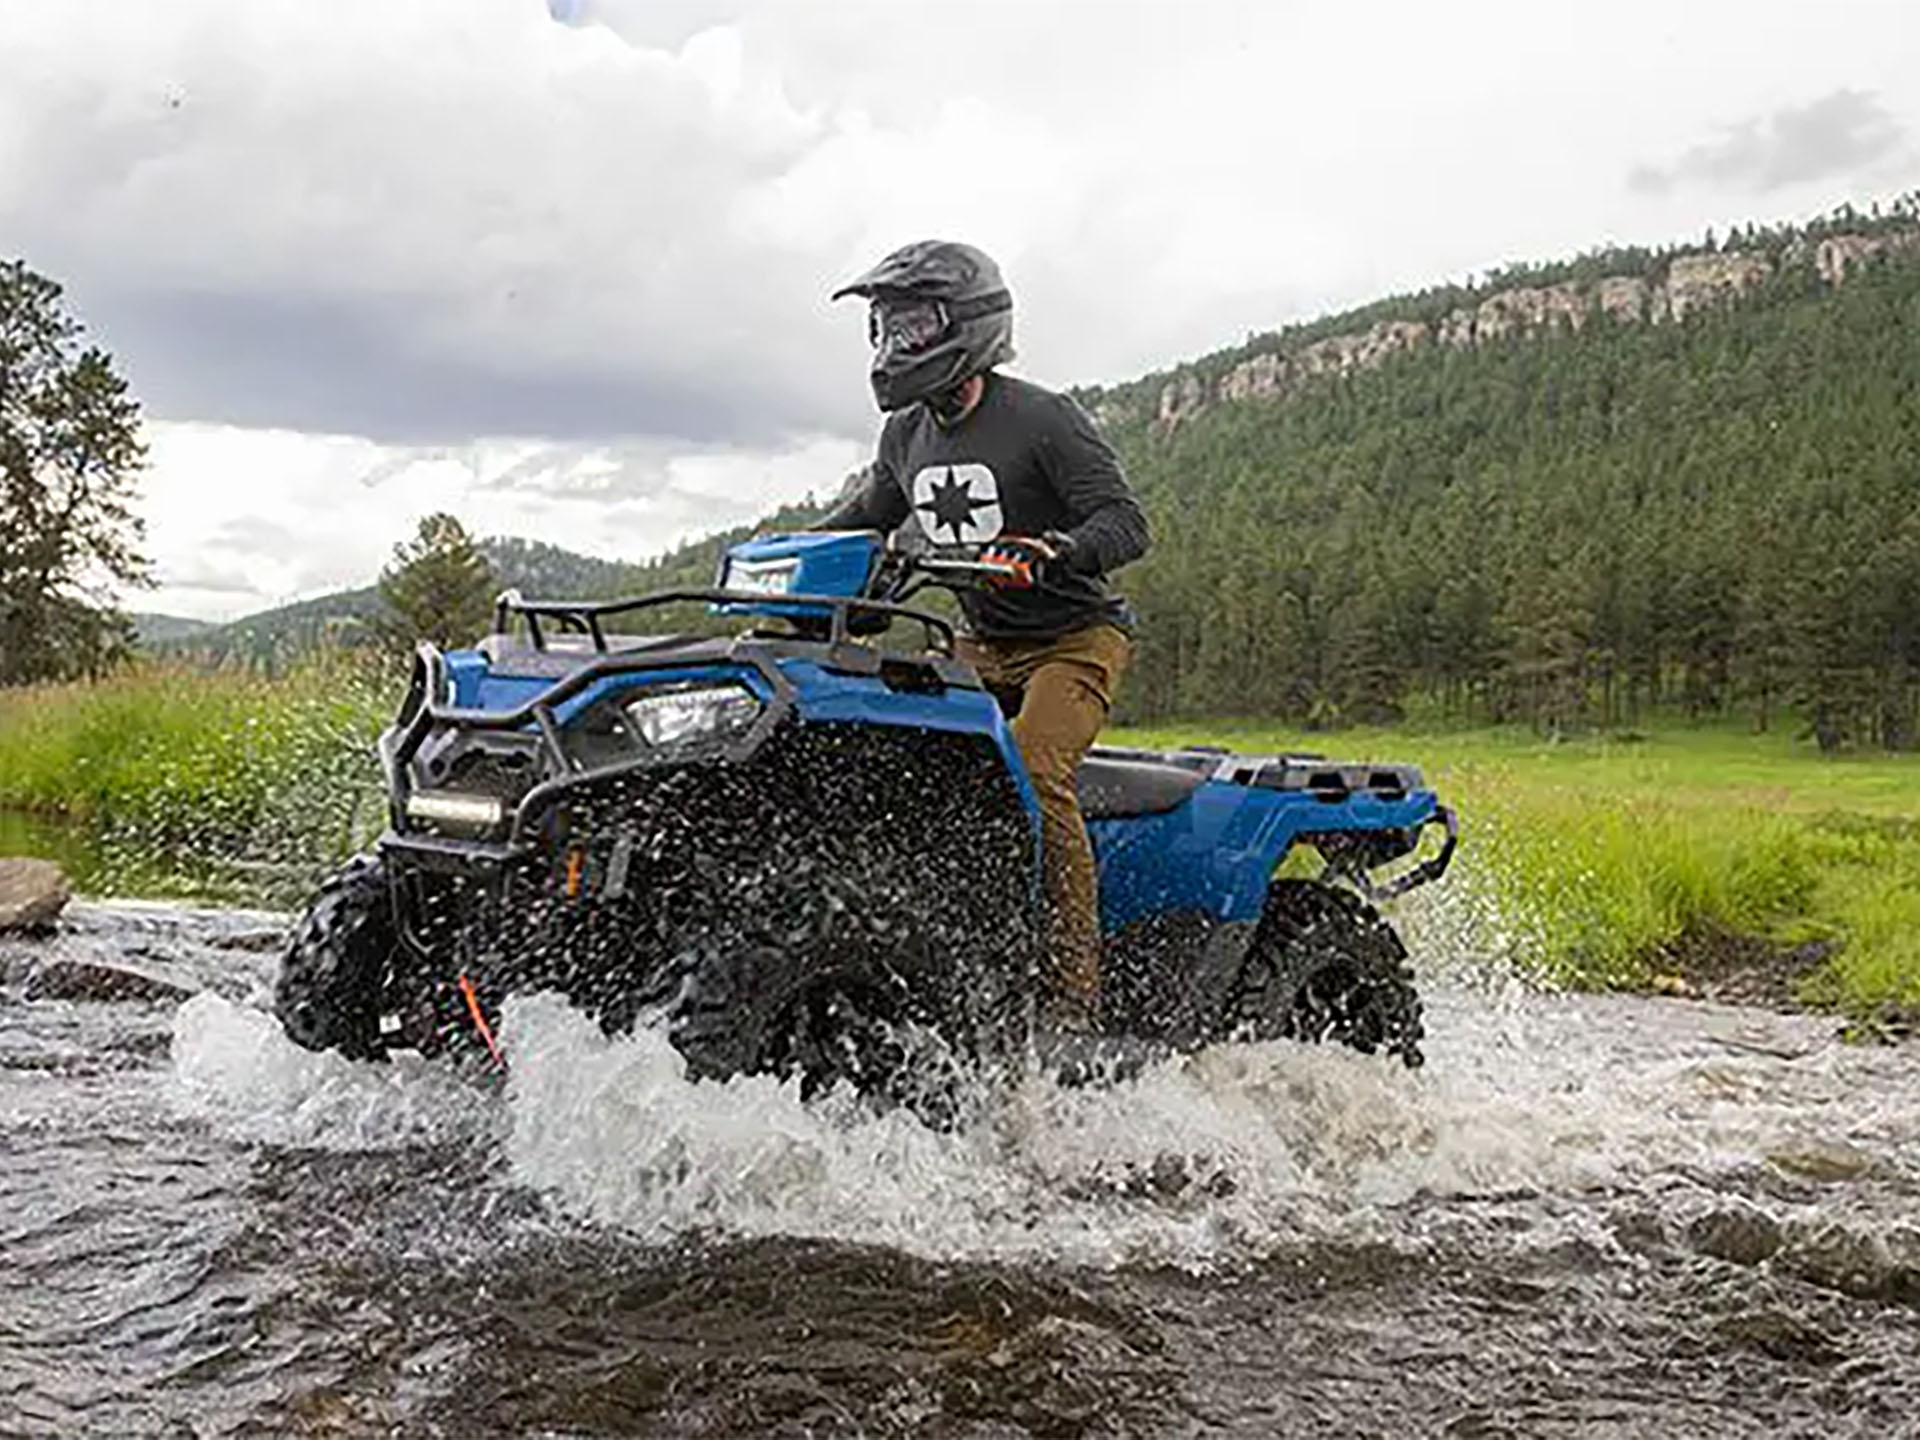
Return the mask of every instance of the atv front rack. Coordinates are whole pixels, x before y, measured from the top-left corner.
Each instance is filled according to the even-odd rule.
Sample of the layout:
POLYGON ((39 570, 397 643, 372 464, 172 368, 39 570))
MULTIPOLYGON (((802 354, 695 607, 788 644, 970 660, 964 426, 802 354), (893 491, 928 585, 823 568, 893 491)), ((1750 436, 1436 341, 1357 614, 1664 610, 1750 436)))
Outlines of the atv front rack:
MULTIPOLYGON (((541 625, 542 618, 555 622, 562 630, 588 635, 596 652, 608 653, 611 648, 602 622, 605 617, 683 603, 752 606, 775 604, 801 611, 827 612, 828 643, 836 647, 853 640, 852 622, 857 615, 911 620, 923 627, 927 648, 951 657, 957 633, 953 623, 931 612, 897 603, 857 597, 805 594, 775 595, 704 587, 666 590, 640 596, 593 602, 524 599, 514 588, 502 592, 495 602, 493 630, 510 635, 514 616, 524 620, 529 641, 536 650, 546 650, 548 642, 541 625)), ((804 613, 782 618, 809 619, 804 613)))

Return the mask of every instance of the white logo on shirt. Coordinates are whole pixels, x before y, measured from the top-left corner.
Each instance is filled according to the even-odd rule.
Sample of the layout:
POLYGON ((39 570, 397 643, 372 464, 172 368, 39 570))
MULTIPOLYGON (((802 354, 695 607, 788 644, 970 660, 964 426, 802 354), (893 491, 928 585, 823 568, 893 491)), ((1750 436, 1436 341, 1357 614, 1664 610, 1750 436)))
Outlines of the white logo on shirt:
POLYGON ((914 477, 911 489, 912 507, 923 531, 937 544, 978 544, 994 539, 1002 533, 1004 521, 997 480, 991 468, 981 463, 925 466, 914 477))

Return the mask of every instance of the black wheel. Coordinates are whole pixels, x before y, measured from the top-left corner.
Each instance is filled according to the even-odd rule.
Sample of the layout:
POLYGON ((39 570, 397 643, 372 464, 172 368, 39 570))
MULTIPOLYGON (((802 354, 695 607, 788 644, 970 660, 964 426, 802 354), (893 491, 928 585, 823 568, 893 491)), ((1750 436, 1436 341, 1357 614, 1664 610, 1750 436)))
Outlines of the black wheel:
POLYGON ((1335 1041, 1362 1052, 1398 1055, 1409 1068, 1421 1066, 1422 1008, 1402 941, 1377 911, 1354 893, 1312 882, 1280 879, 1271 886, 1262 919, 1244 957, 1220 1024, 1222 1038, 1291 1038, 1310 1042, 1335 1041))
POLYGON ((362 854, 326 880, 289 940, 275 987, 274 1010, 289 1038, 315 1052, 333 1049, 352 1059, 382 1059, 386 1049, 380 1030, 381 1003, 397 946, 384 865, 379 856, 362 854))
POLYGON ((797 1076, 806 1100, 843 1084, 882 1107, 906 1105, 932 1126, 952 1125, 964 1104, 968 1076, 1016 1050, 1024 1033, 1013 1013, 1019 996, 1007 943, 939 946, 901 932, 880 915, 839 909, 832 935, 810 946, 722 945, 711 940, 678 956, 679 988, 670 1009, 669 1034, 696 1078, 722 1079, 739 1072, 797 1076))

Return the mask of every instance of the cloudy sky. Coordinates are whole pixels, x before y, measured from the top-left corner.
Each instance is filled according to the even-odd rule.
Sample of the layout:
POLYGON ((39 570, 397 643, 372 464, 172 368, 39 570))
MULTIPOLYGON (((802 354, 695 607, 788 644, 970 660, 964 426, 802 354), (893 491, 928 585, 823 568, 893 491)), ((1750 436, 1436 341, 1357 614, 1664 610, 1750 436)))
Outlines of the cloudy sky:
POLYGON ((974 240, 999 256, 1016 291, 1022 372, 1051 384, 1124 379, 1277 325, 1399 290, 1617 242, 1664 242, 1751 219, 1799 218, 1920 188, 1920 9, 1910 0, 1683 0, 1405 0, 1152 0, 0 0, 0 249, 59 279, 91 332, 117 354, 148 411, 153 455, 144 504, 163 587, 140 606, 218 618, 369 578, 419 514, 449 508, 482 533, 521 533, 604 556, 637 558, 802 493, 833 490, 874 434, 859 310, 825 295, 888 248, 929 233, 974 240))

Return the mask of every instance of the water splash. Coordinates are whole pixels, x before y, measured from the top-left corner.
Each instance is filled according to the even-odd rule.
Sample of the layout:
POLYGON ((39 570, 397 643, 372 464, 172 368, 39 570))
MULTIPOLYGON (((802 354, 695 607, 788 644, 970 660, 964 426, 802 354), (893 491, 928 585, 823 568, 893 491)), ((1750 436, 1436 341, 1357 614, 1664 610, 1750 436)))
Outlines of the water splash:
POLYGON ((1392 1210, 1423 1198, 1641 1185, 1651 1176, 1755 1164, 1806 1121, 1802 1071, 1833 1063, 1812 1035, 1789 1037, 1812 1056, 1726 1048, 1711 1030, 1676 1034, 1680 1009, 1647 1022, 1645 1001, 1611 1008, 1591 997, 1488 998, 1471 992, 1444 992, 1437 1005, 1435 1062, 1415 1074, 1366 1056, 1284 1042, 1226 1047, 1167 1061, 1120 1085, 1067 1090, 1036 1074, 962 1133, 933 1133, 902 1111, 873 1116, 840 1096, 803 1106, 794 1087, 761 1076, 692 1085, 673 1049, 656 1033, 610 1039, 554 998, 532 998, 510 1007, 509 1157, 513 1176, 581 1216, 659 1240, 697 1230, 740 1235, 789 1234, 886 1244, 936 1258, 1038 1255, 1090 1264, 1157 1263, 1203 1266, 1264 1254, 1301 1239, 1399 1234, 1392 1210), (1796 1096, 1784 1107, 1767 1098, 1782 1083, 1796 1096))
POLYGON ((172 1099, 178 1113, 205 1120, 230 1138, 295 1147, 337 1150, 380 1150, 427 1144, 483 1140, 495 1134, 502 1116, 488 1091, 450 1070, 406 1054, 382 1065, 352 1063, 335 1053, 316 1054, 293 1045, 270 1014, 206 991, 182 1004, 176 1015, 172 1043, 172 1099))
POLYGON ((796 1084, 761 1076, 692 1083, 678 1054, 657 1030, 610 1038, 554 995, 510 1001, 503 1028, 512 1071, 503 1092, 409 1057, 369 1066, 298 1050, 268 1015, 204 994, 181 1008, 173 1040, 176 1104, 237 1138, 342 1151, 464 1141, 502 1147, 507 1183, 542 1194, 561 1215, 658 1244, 694 1235, 803 1237, 882 1245, 932 1259, 1038 1259, 1107 1268, 1140 1263, 1211 1269, 1318 1242, 1420 1244, 1426 1202, 1501 1195, 1685 1188, 1693 1177, 1754 1173, 1808 1140, 1845 1141, 1902 1181, 1878 1196, 1914 1193, 1912 1077, 1880 1055, 1835 1046, 1816 1020, 1633 999, 1440 989, 1431 996, 1432 1061, 1420 1072, 1337 1049, 1281 1042, 1222 1047, 1161 1062, 1125 1083, 1069 1089, 1033 1073, 957 1132, 931 1131, 904 1109, 878 1114, 842 1093, 803 1104, 796 1084))

